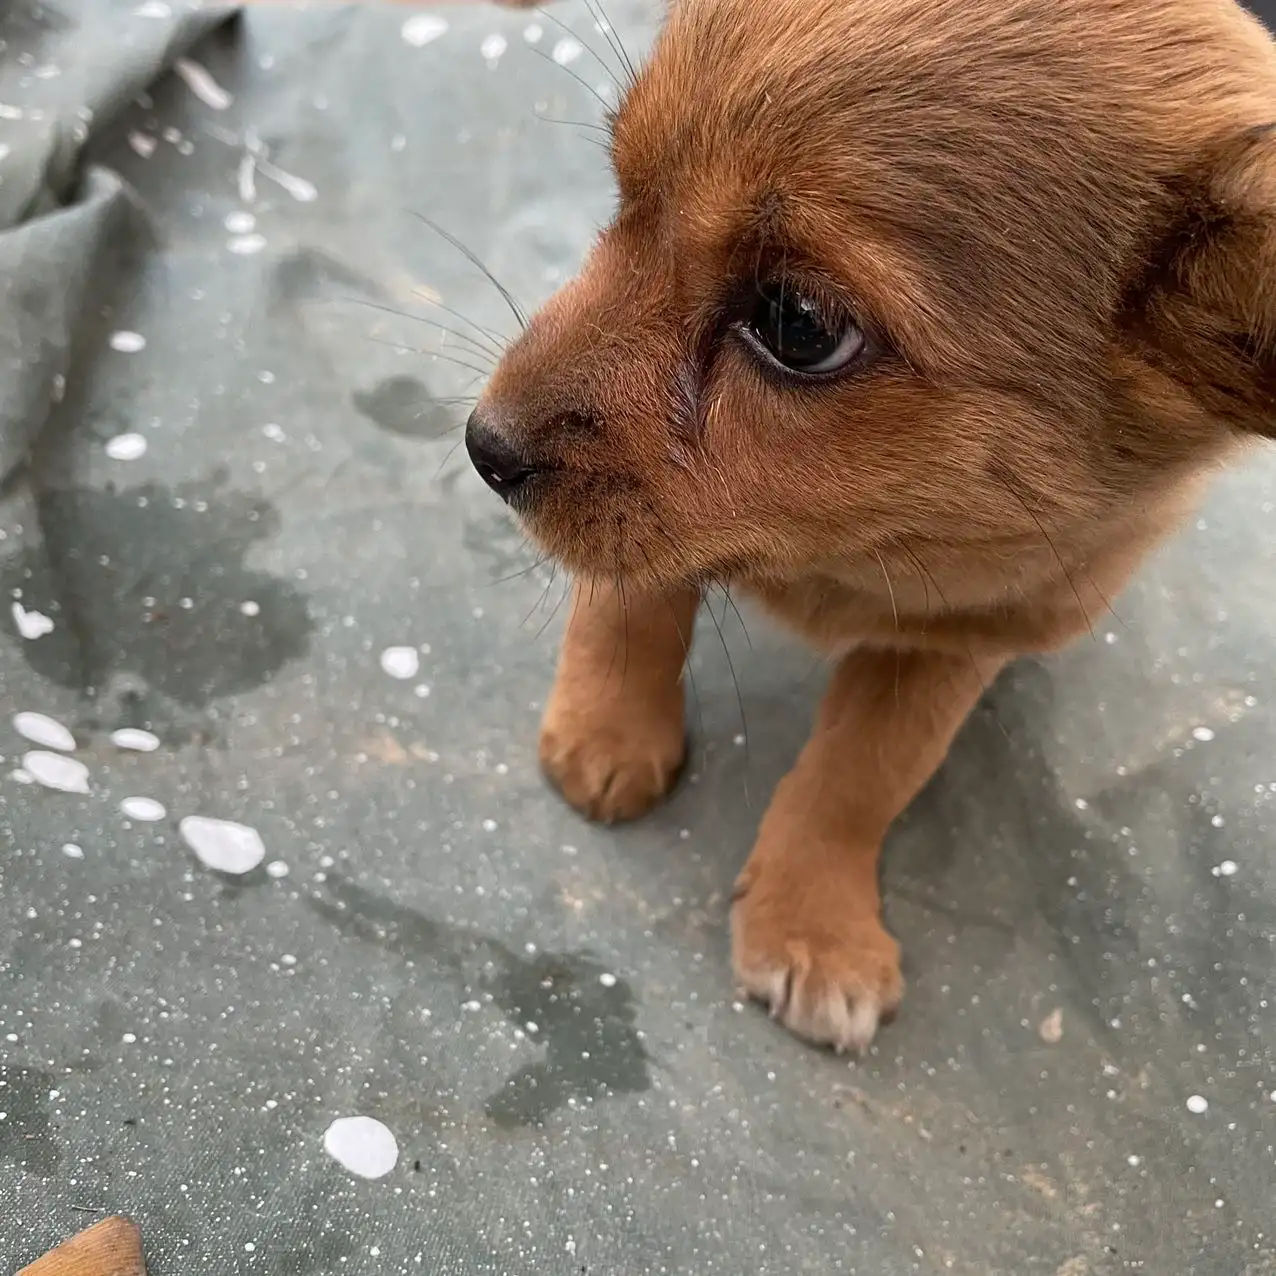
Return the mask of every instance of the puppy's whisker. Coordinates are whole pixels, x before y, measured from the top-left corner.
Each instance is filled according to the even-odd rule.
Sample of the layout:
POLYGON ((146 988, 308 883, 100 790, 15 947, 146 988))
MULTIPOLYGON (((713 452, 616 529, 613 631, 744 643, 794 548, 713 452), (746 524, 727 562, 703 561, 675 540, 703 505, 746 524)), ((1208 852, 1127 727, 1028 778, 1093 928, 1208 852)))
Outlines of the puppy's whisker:
POLYGON ((594 18, 596 28, 606 41, 609 47, 623 67, 629 87, 637 81, 637 72, 617 32, 604 11, 600 0, 584 0, 586 8, 594 18))
POLYGON ((359 334, 362 340, 388 347, 397 351, 415 354, 431 359, 439 359, 474 372, 478 378, 485 378, 491 375, 491 368, 479 367, 463 360, 440 351, 421 348, 369 334, 359 334))
POLYGON ((509 291, 475 253, 459 239, 428 217, 418 212, 408 210, 411 215, 438 235, 459 252, 486 277, 504 301, 522 330, 526 330, 528 323, 527 315, 509 291))
POLYGON ((894 589, 887 570, 885 562, 880 553, 875 548, 873 552, 882 572, 889 596, 893 615, 894 625, 897 633, 900 629, 900 619, 894 589))
MULTIPOLYGON (((609 116, 614 108, 589 82, 571 68, 556 61, 550 56, 539 49, 532 47, 529 51, 567 75, 575 81, 599 103, 605 114, 609 116)), ((573 34, 573 38, 579 38, 573 34)))
MULTIPOLYGON (((540 16, 561 30, 572 40, 580 44, 603 70, 619 92, 623 88, 615 70, 590 42, 584 38, 575 30, 552 13, 539 6, 536 11, 540 16)), ((598 19, 586 1, 586 8, 597 25, 598 19)), ((569 69, 552 58, 546 59, 562 69, 569 69)), ((532 51, 545 56, 540 50, 533 48, 532 51)), ((616 52, 609 39, 607 46, 616 52)), ((599 31, 603 36, 607 38, 605 32, 599 31)))
POLYGON ((419 297, 425 304, 446 314, 469 326, 484 339, 484 344, 494 358, 498 359, 503 356, 509 344, 508 339, 491 329, 484 327, 462 312, 439 301, 420 290, 414 290, 414 295, 419 297))
POLYGON ((469 352, 479 357, 492 360, 494 365, 501 355, 500 351, 490 349, 475 338, 447 327, 430 318, 364 299, 354 297, 341 299, 350 303, 417 323, 430 325, 447 336, 466 343, 469 352))
POLYGON ((751 756, 745 703, 733 660, 721 625, 713 610, 712 605, 706 602, 705 610, 713 624, 725 657, 732 681, 740 717, 744 757, 744 775, 743 782, 745 802, 746 806, 751 807, 751 798, 749 786, 749 776, 751 768, 751 756))

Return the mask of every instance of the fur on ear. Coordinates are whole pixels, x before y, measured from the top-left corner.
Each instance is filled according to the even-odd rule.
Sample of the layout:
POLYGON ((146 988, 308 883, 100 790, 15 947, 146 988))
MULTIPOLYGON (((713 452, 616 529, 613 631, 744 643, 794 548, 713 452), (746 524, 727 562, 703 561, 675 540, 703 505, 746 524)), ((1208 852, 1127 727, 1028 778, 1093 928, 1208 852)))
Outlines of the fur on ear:
POLYGON ((1276 122, 1251 129, 1221 147, 1198 170, 1166 185, 1171 221, 1147 257, 1147 269, 1127 295, 1126 316, 1144 355, 1212 416, 1240 431, 1276 438, 1276 126, 1276 122))

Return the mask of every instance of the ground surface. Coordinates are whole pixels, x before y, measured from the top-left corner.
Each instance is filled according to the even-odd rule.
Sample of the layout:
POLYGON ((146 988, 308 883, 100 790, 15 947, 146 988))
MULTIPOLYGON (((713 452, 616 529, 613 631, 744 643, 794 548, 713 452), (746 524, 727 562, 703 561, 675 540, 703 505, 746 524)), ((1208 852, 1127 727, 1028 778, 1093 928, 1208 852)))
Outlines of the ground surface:
MULTIPOLYGON (((697 655, 694 773, 667 809, 623 833, 587 829, 541 786, 533 746, 562 612, 507 517, 453 450, 472 370, 435 358, 440 333, 376 307, 430 313, 418 290, 508 332, 499 297, 414 211, 458 234, 529 304, 571 271, 612 197, 591 131, 553 120, 594 121, 606 73, 549 18, 484 9, 264 11, 211 33, 157 3, 15 0, 0 18, 0 581, 0 1254, 18 1267, 109 1208, 138 1219, 154 1276, 194 1273, 910 1273, 1255 1273, 1275 1271, 1276 1013, 1273 1008, 1276 458, 1225 478, 1203 512, 1086 642, 1060 661, 1017 667, 994 690, 889 848, 889 918, 906 946, 911 993, 901 1019, 858 1066, 807 1049, 731 999, 724 927, 729 889, 769 790, 800 744, 821 680, 809 658, 720 610, 742 698, 711 623, 697 655), (15 712, 44 713, 74 729, 90 792, 59 793, 13 779, 30 747, 8 723, 15 712), (244 877, 213 872, 178 834, 186 816, 233 819, 261 834, 266 860, 244 877), (323 1148, 333 1120, 374 1116, 396 1136, 398 1165, 375 1182, 354 1177, 323 1148), (161 742, 152 753, 121 751, 108 738, 119 727, 147 727, 161 742), (120 802, 144 796, 165 806, 158 822, 128 817, 120 802)), ((584 11, 569 6, 557 16, 605 53, 584 11)), ((614 12, 631 51, 648 38, 641 18, 614 12)))

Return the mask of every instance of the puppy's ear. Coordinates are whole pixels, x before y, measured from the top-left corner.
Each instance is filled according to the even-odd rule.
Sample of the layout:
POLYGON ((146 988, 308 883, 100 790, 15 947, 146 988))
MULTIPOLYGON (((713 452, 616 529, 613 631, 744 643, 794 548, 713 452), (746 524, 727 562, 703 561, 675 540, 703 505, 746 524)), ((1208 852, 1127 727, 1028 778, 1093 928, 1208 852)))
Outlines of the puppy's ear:
POLYGON ((1198 170, 1168 184, 1168 222, 1147 255, 1146 268, 1127 297, 1126 315, 1143 355, 1169 375, 1214 418, 1244 432, 1276 437, 1276 123, 1252 130, 1222 146, 1198 170))

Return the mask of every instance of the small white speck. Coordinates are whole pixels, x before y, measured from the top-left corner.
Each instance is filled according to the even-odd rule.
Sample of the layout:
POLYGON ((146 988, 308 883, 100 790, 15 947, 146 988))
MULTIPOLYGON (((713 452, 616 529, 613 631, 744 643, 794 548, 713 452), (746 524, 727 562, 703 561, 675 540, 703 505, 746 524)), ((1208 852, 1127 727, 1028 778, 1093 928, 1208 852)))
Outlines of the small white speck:
POLYGON ((1042 1041, 1047 1044, 1058 1044, 1063 1038, 1063 1013, 1062 1008, 1055 1008, 1040 1024, 1038 1030, 1039 1035, 1042 1041))
POLYGON ((535 23, 531 23, 523 30, 523 38, 529 44, 534 45, 540 42, 544 35, 543 27, 539 24, 535 23))
POLYGON ((1211 742, 1215 737, 1215 733, 1211 728, 1203 726, 1193 728, 1192 735, 1197 742, 1211 742))
POLYGON ((573 38, 565 37, 556 42, 552 50, 551 56, 556 63, 561 66, 566 66, 578 59, 584 51, 583 45, 573 38))
POLYGON ((148 158, 152 156, 157 148, 158 143, 155 138, 147 134, 134 130, 129 133, 128 140, 130 146, 136 154, 143 158, 148 158))
POLYGON ((256 218, 251 212, 244 210, 234 210, 227 214, 223 223, 226 230, 233 235, 246 235, 254 231, 256 224, 256 218))
POLYGON ((506 38, 500 33, 492 33, 485 37, 480 47, 481 54, 490 67, 495 67, 507 49, 508 45, 506 38))
POLYGON ((40 785, 51 790, 76 794, 86 794, 90 791, 88 769, 80 761, 55 753, 34 750, 22 758, 22 768, 40 785))
POLYGON ((1216 814, 1212 817, 1211 822, 1212 827, 1217 828, 1221 828, 1225 826, 1225 818, 1221 815, 1216 814))
POLYGON ((1221 862, 1211 870, 1213 875, 1217 877, 1230 877, 1234 875, 1238 872, 1238 863, 1229 859, 1221 862))
POLYGON ((1186 1104, 1188 1111, 1196 1115, 1203 1115, 1208 1109, 1209 1105, 1207 1100, 1202 1096, 1194 1094, 1188 1097, 1186 1104))
POLYGON ((1141 1163, 1141 1158, 1137 1155, 1131 1155, 1127 1157, 1127 1164, 1133 1168, 1137 1168, 1141 1163))
POLYGON ((1075 806, 1077 810, 1084 811, 1089 808, 1089 804, 1087 800, 1083 798, 1077 798, 1075 801, 1075 806))
POLYGON ((267 240, 259 232, 232 237, 227 244, 227 248, 230 253, 241 256, 248 256, 257 254, 267 246, 267 240))
POLYGON ((50 749, 66 752, 75 752, 76 742, 70 730, 61 723, 43 714, 31 712, 21 712, 13 716, 12 723, 14 728, 24 739, 45 749, 50 749))
POLYGON ((530 1021, 525 1024, 525 1029, 528 1034, 531 1035, 537 1034, 539 1030, 539 1026, 535 1021, 530 1021))
POLYGON ((108 440, 105 446, 106 455, 113 460, 124 462, 140 459, 148 451, 148 443, 144 435, 132 432, 118 435, 108 440))
POLYGON ((127 1032, 123 1034, 121 1039, 124 1044, 134 1044, 137 1040, 137 1035, 131 1032, 127 1032))
POLYGON ((423 684, 418 684, 414 689, 414 694, 417 698, 424 699, 429 697, 431 693, 431 689, 429 685, 423 684))
POLYGON ((268 423, 262 427, 262 432, 265 437, 273 442, 282 443, 286 441, 286 435, 281 426, 276 423, 268 423))
POLYGON ((463 1004, 462 1009, 468 1012, 478 1012, 481 1008, 481 1003, 476 1000, 469 1000, 463 1004))
POLYGON ((167 811, 163 804, 154 799, 141 796, 131 796, 123 799, 120 803, 120 810, 126 817, 140 822, 149 823, 157 822, 165 818, 167 811))
POLYGON ((270 862, 266 867, 266 871, 269 876, 274 879, 281 879, 287 877, 290 871, 289 865, 285 862, 280 860, 276 860, 270 862))
POLYGON ((744 734, 740 733, 735 735, 733 738, 733 743, 736 747, 740 747, 744 746, 746 742, 746 738, 744 734))
POLYGON ((133 10, 133 16, 151 19, 165 19, 172 16, 172 11, 169 5, 162 0, 143 0, 145 1, 133 10))
POLYGON ((447 21, 435 14, 423 13, 408 18, 401 28, 401 39, 412 47, 420 48, 440 38, 448 29, 447 21))
POLYGON ((256 1246, 254 1242, 246 1242, 244 1245, 244 1251, 250 1253, 255 1252, 256 1246))
POLYGON ((137 353, 146 348, 147 340, 142 334, 127 330, 121 330, 113 333, 109 340, 110 347, 118 353, 137 353))
POLYGON ((485 832, 496 832, 498 825, 496 820, 490 818, 487 818, 482 821, 482 827, 485 832))
POLYGON ((289 967, 295 966, 297 962, 296 956, 287 952, 281 956, 280 960, 282 965, 289 967))
POLYGON ((411 680, 417 676, 420 666, 420 657, 416 648, 400 646, 387 648, 381 653, 380 664, 383 671, 391 677, 400 680, 411 680))
POLYGON ((122 750, 147 753, 155 752, 159 749, 161 742, 158 736, 148 731, 135 728, 122 728, 112 733, 110 737, 111 742, 118 748, 122 750))
POLYGON ((250 600, 246 600, 240 606, 240 610, 243 615, 247 617, 257 617, 260 613, 260 606, 256 601, 250 600))
POLYGON ((53 632, 55 627, 54 622, 48 617, 36 610, 27 610, 19 603, 15 602, 12 606, 11 610, 16 630, 21 638, 28 641, 37 640, 53 632))
POLYGON ((617 982, 617 977, 613 974, 609 972, 604 972, 599 975, 599 983, 606 988, 611 988, 616 986, 617 982))
POLYGON ((310 181, 281 169, 258 155, 256 162, 256 169, 263 176, 275 182, 293 198, 299 202, 306 203, 314 202, 318 197, 318 190, 310 181))

